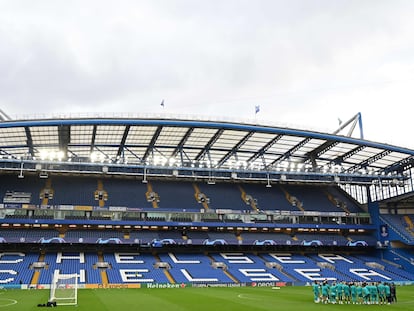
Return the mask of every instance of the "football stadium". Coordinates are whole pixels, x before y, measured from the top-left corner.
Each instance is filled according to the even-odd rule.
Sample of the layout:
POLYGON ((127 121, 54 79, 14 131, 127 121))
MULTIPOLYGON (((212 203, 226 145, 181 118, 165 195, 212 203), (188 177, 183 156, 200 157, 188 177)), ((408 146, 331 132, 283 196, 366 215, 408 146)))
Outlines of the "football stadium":
POLYGON ((2 112, 0 124, 0 310, 30 310, 45 306, 82 310, 116 310, 121 308, 163 310, 273 310, 278 307, 284 310, 316 310, 328 303, 330 309, 358 308, 409 310, 414 306, 412 291, 414 279, 414 211, 413 178, 414 150, 364 139, 361 114, 357 114, 332 133, 267 124, 195 118, 148 116, 95 117, 87 116, 12 119, 2 112), (361 298, 353 295, 353 288, 361 288, 361 298))

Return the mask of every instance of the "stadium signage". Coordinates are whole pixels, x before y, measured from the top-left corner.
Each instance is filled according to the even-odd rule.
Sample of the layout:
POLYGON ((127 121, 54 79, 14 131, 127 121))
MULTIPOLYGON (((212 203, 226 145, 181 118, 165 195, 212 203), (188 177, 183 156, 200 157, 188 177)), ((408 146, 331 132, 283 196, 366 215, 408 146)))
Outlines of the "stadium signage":
POLYGON ((62 210, 74 210, 74 206, 72 205, 59 205, 59 209, 62 210))
POLYGON ((120 206, 110 206, 109 209, 109 211, 126 211, 127 209, 126 207, 120 206))
POLYGON ((230 288, 245 287, 248 285, 245 283, 194 283, 196 284, 192 284, 192 287, 204 288, 205 287, 226 287, 230 288))
POLYGON ((2 205, 5 207, 3 208, 9 208, 18 209, 22 207, 22 205, 20 204, 13 204, 10 203, 2 205))
POLYGON ((284 282, 252 282, 250 285, 253 287, 265 287, 286 286, 286 283, 284 282))
POLYGON ((177 224, 181 226, 191 226, 194 224, 191 222, 178 222, 177 224))
POLYGON ((141 284, 105 284, 99 283, 101 284, 78 284, 80 290, 81 289, 128 289, 132 288, 136 289, 137 288, 141 288, 141 284))
POLYGON ((130 288, 130 284, 98 284, 98 288, 113 289, 125 289, 130 288))
POLYGON ((179 284, 163 283, 147 283, 143 285, 144 288, 153 289, 170 289, 185 288, 187 285, 184 283, 179 284))

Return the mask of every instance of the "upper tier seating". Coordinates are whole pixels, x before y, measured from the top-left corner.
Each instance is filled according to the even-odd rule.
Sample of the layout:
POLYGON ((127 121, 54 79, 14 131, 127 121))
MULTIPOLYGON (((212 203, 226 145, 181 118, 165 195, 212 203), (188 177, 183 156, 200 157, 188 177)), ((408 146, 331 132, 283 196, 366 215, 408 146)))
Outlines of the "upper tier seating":
MULTIPOLYGON (((260 184, 223 183, 216 182, 213 186, 203 182, 150 180, 145 185, 141 180, 131 179, 102 178, 54 176, 50 175, 47 181, 32 176, 22 179, 0 176, 0 194, 4 200, 7 191, 19 191, 31 194, 31 204, 41 204, 41 190, 48 186, 53 190, 53 196, 47 200, 49 205, 70 205, 107 207, 112 206, 134 208, 142 210, 170 210, 196 212, 207 209, 216 210, 234 210, 244 213, 257 212, 265 210, 336 212, 358 212, 362 210, 358 204, 350 199, 340 188, 329 186, 290 185, 286 184, 281 185, 275 184, 270 188, 260 184)), ((223 219, 223 220, 231 223, 232 219, 223 219)))

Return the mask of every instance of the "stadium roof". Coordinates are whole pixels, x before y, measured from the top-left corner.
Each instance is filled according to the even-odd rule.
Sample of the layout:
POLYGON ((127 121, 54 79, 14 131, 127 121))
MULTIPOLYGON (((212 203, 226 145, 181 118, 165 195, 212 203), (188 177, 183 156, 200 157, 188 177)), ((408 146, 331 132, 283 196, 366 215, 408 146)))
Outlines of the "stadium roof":
POLYGON ((30 163, 48 163, 49 167, 43 165, 42 169, 51 169, 50 163, 85 163, 109 167, 113 166, 155 168, 166 168, 209 171, 210 176, 216 172, 236 172, 242 174, 266 173, 267 178, 272 174, 286 175, 293 174, 327 174, 341 178, 348 175, 360 175, 370 182, 381 176, 385 178, 403 178, 402 173, 411 167, 414 161, 414 150, 342 135, 283 127, 220 121, 157 118, 87 118, 63 118, 24 120, 3 120, 0 124, 0 155, 3 164, 1 169, 18 168, 15 163, 21 163, 20 168, 30 168, 30 163))

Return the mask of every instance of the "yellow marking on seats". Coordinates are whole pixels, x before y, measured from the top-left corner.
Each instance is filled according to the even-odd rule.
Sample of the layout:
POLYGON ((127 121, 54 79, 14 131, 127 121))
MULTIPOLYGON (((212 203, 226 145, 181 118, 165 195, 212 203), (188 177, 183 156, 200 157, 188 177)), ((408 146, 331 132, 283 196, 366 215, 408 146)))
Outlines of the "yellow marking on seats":
POLYGON ((239 189, 241 193, 241 197, 243 201, 253 209, 253 210, 258 211, 258 210, 255 200, 254 202, 254 198, 248 195, 245 191, 240 185, 239 188, 239 189), (250 201, 247 199, 250 197, 250 201))
MULTIPOLYGON (((163 271, 166 276, 168 280, 171 284, 176 284, 176 282, 174 278, 173 278, 171 274, 167 269, 163 269, 163 271)), ((158 255, 154 255, 155 258, 157 262, 161 262, 161 260, 159 256, 158 255)))
POLYGON ((36 286, 38 283, 40 276, 40 272, 41 274, 40 270, 36 270, 33 275, 30 283, 31 286, 36 286))
MULTIPOLYGON (((40 277, 41 271, 42 270, 36 270, 33 275, 30 284, 32 286, 36 286, 38 283, 40 277)), ((45 256, 44 252, 39 255, 38 262, 44 262, 45 256)))
MULTIPOLYGON (((101 277, 101 280, 104 287, 109 284, 109 282, 106 270, 105 269, 101 269, 100 273, 101 277)), ((98 262, 104 262, 104 258, 102 252, 98 252, 98 262)))
MULTIPOLYGON (((288 202, 292 204, 293 202, 294 197, 286 190, 282 187, 281 186, 282 191, 283 191, 288 202)), ((300 210, 303 211, 305 211, 303 207, 301 202, 296 198, 296 202, 295 206, 300 210)))
POLYGON ((42 189, 40 193, 40 197, 42 197, 42 201, 41 205, 48 205, 49 198, 52 194, 53 197, 53 189, 51 187, 51 179, 47 179, 45 184, 45 188, 42 189), (49 190, 49 195, 47 198, 44 194, 46 189, 49 190))
MULTIPOLYGON (((241 282, 234 276, 229 272, 227 270, 223 269, 222 268, 223 273, 229 277, 232 281, 238 284, 239 283, 241 282)), ((207 254, 205 255, 208 257, 209 257, 211 262, 214 262, 215 261, 213 257, 211 255, 207 254)))
POLYGON ((233 280, 233 282, 238 283, 240 283, 240 281, 234 277, 231 273, 226 270, 223 270, 224 274, 226 274, 229 278, 233 280))
POLYGON ((102 193, 102 198, 98 200, 99 204, 99 207, 103 207, 105 206, 105 202, 108 198, 108 194, 104 189, 102 180, 98 180, 97 183, 97 189, 94 194, 96 199, 97 195, 98 197, 100 192, 102 193))
POLYGON ((339 204, 339 206, 338 207, 338 203, 334 196, 327 191, 325 191, 325 196, 326 194, 328 198, 331 203, 337 207, 341 208, 344 211, 349 214, 350 212, 347 208, 345 204, 339 204))
POLYGON ((413 229, 414 227, 414 225, 410 217, 406 215, 404 217, 405 222, 408 224, 409 229, 413 229))
POLYGON ((147 192, 145 194, 148 202, 150 199, 152 193, 154 196, 154 197, 151 202, 153 208, 158 208, 158 203, 159 197, 157 193, 153 191, 153 190, 152 186, 150 182, 147 182, 147 192))
MULTIPOLYGON (((195 191, 194 194, 194 196, 197 202, 199 202, 199 197, 202 193, 199 188, 197 184, 193 183, 193 187, 195 191)), ((209 209, 209 206, 207 200, 203 201, 205 202, 201 202, 202 205, 205 210, 209 209)))

